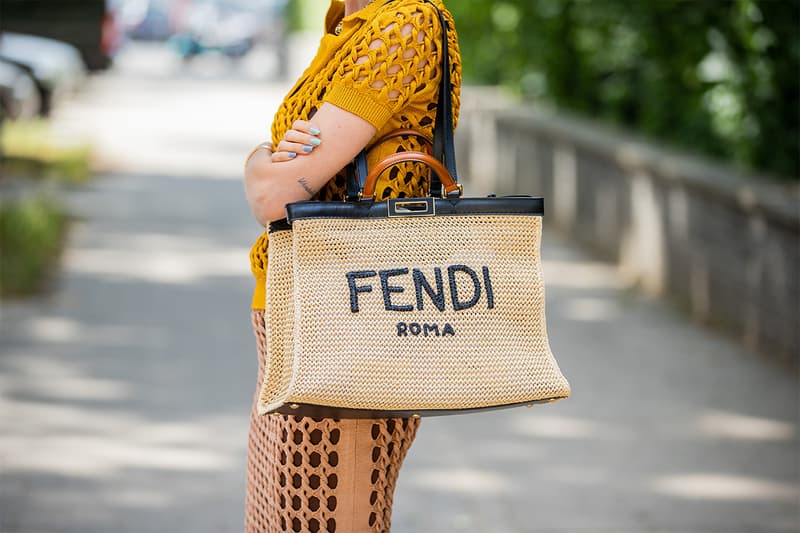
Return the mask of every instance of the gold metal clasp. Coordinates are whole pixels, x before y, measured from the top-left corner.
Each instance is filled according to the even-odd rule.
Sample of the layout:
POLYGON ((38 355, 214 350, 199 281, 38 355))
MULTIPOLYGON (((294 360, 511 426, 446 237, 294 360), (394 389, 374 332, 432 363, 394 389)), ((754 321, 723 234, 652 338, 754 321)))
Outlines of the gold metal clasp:
POLYGON ((389 199, 387 203, 388 217, 435 216, 435 202, 433 198, 425 197, 424 198, 404 199, 389 199))

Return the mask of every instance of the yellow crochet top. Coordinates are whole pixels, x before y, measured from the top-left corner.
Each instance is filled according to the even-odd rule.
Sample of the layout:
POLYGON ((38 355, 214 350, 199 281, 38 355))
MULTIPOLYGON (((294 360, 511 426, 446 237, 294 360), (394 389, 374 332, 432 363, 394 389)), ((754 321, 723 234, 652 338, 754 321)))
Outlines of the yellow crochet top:
MULTIPOLYGON (((341 18, 341 3, 334 1, 327 16, 328 33, 322 37, 316 57, 284 99, 275 116, 272 127, 272 142, 276 146, 296 119, 309 120, 325 101, 365 119, 378 130, 373 141, 398 128, 411 128, 432 139, 439 89, 441 57, 440 52, 442 31, 436 8, 422 0, 377 0, 354 14, 341 18), (409 23, 414 29, 406 38, 400 32, 409 23), (340 19, 342 31, 337 36, 331 30, 340 19), (379 40, 384 44, 374 49, 369 45, 379 40)), ((392 197, 413 197, 427 194, 428 169, 414 162, 395 166, 379 179, 375 190, 377 201, 392 197)), ((250 254, 252 271, 256 278, 256 287, 252 305, 254 309, 263 309, 265 304, 268 235, 266 231, 254 244, 250 254)), ((460 102, 461 60, 452 18, 440 0, 434 0, 447 19, 454 115, 456 121, 460 102)), ((422 149, 420 142, 412 137, 390 139, 367 154, 370 167, 393 152, 422 149)), ((340 200, 344 198, 346 184, 344 168, 332 178, 314 198, 322 200, 340 200)))

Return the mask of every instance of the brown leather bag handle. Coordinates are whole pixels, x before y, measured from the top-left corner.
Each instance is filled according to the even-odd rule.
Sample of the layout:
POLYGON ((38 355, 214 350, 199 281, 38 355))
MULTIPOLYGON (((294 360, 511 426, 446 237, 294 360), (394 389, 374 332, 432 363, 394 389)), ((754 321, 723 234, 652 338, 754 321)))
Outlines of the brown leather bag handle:
POLYGON ((442 163, 430 155, 422 152, 414 151, 409 151, 392 154, 383 159, 371 170, 367 176, 362 194, 361 193, 361 200, 374 201, 376 183, 379 177, 388 169, 399 164, 407 162, 418 162, 427 165, 438 177, 443 187, 444 195, 458 197, 461 193, 461 186, 455 181, 450 173, 442 163))
POLYGON ((369 175, 369 171, 367 161, 367 154, 383 143, 394 138, 408 136, 416 137, 424 146, 426 152, 431 154, 433 150, 433 142, 420 132, 412 129, 400 128, 391 131, 384 135, 380 138, 368 148, 362 150, 354 160, 352 165, 348 165, 347 170, 347 197, 352 200, 356 200, 363 197, 363 193, 359 191, 359 176, 365 176, 369 175))

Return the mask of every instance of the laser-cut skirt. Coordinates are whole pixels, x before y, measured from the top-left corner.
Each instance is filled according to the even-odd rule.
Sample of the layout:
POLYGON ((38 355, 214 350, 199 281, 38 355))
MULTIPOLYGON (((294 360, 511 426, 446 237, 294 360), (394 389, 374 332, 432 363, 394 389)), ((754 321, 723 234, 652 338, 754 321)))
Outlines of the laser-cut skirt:
MULTIPOLYGON (((393 494, 400 467, 412 443, 419 425, 419 419, 342 420, 309 418, 284 415, 261 416, 256 413, 254 401, 251 417, 248 448, 245 526, 245 533, 283 533, 288 532, 335 533, 388 533, 390 529, 393 494)), ((266 337, 262 310, 253 310, 252 319, 258 350, 258 383, 260 387, 264 369, 266 337)))

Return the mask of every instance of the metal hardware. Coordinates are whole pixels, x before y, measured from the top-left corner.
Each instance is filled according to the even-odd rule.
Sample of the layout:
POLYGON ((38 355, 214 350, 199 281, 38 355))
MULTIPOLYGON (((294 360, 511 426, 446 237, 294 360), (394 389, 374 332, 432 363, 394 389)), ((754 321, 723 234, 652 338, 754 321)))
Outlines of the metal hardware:
MULTIPOLYGON (((463 185, 460 183, 456 183, 456 185, 458 189, 458 195, 460 198, 463 194, 463 185)), ((448 198, 448 194, 443 187, 441 193, 441 198, 447 199, 448 198)))
POLYGON ((433 198, 427 197, 422 198, 406 199, 389 199, 387 202, 387 212, 389 217, 403 217, 426 216, 435 216, 435 202, 433 198))
POLYGON ((294 404, 290 404, 289 407, 294 410, 299 409, 299 404, 293 403, 294 404))
POLYGON ((416 419, 418 419, 422 417, 419 414, 415 413, 411 415, 411 418, 416 419))

